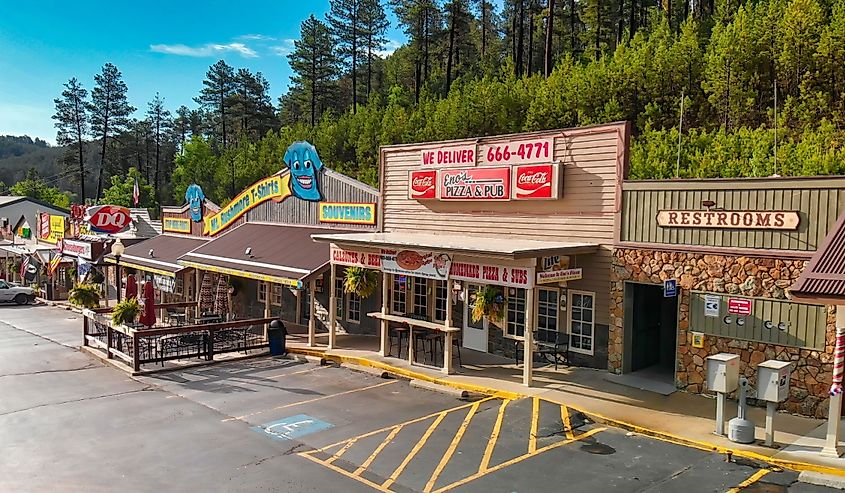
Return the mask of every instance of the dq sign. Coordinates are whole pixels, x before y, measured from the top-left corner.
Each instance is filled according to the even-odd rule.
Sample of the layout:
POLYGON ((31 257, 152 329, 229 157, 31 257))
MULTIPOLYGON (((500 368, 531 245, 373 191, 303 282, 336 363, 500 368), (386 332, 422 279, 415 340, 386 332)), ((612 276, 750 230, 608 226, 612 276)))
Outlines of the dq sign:
POLYGON ((126 228, 131 222, 130 211, 124 207, 112 205, 102 205, 100 206, 93 206, 86 209, 85 221, 89 223, 93 231, 110 234, 118 233, 126 228))

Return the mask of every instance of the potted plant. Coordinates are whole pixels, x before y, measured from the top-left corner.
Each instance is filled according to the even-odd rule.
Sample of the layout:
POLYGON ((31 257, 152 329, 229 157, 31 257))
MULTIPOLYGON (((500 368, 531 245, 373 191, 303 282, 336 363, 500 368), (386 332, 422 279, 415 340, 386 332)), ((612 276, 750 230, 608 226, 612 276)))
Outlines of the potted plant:
POLYGON ((137 299, 131 298, 122 301, 116 305, 112 313, 112 320, 115 325, 127 325, 136 321, 140 313, 140 305, 137 299))
POLYGON ((504 307, 504 297, 500 288, 488 285, 483 287, 475 293, 472 308, 472 318, 473 322, 478 322, 485 316, 492 322, 496 323, 503 319, 504 307))
POLYGON ((68 300, 73 304, 81 307, 90 309, 99 307, 100 301, 100 291, 98 286, 86 283, 84 284, 79 284, 70 291, 68 300))
POLYGON ((345 274, 345 278, 343 286, 346 293, 353 293, 362 298, 367 298, 375 292, 378 284, 378 275, 376 271, 371 270, 358 266, 351 266, 346 269, 345 274))

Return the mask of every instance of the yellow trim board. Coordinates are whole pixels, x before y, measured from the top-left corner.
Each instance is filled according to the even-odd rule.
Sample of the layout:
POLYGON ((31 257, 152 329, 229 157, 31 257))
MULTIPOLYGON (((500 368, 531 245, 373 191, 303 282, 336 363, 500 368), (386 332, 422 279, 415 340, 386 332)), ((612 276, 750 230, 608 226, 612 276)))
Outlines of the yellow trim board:
POLYGON ((187 267, 191 267, 199 270, 234 276, 268 282, 274 283, 297 288, 301 288, 301 281, 297 279, 266 275, 222 267, 198 263, 190 261, 179 260, 179 264, 187 267))
MULTIPOLYGON (((175 273, 159 269, 153 268, 130 262, 122 261, 118 264, 122 267, 128 267, 143 271, 175 278, 176 274, 175 273)), ((110 258, 106 258, 106 262, 117 265, 117 261, 110 258)))

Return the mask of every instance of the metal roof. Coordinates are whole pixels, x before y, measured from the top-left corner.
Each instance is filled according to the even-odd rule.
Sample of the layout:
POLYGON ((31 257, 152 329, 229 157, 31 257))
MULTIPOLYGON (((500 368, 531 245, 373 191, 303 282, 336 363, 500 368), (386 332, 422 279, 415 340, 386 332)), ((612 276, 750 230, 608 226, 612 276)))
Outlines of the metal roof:
POLYGON ((808 265, 799 277, 794 286, 790 291, 792 297, 800 300, 821 302, 835 304, 845 304, 845 213, 843 213, 831 229, 820 247, 811 258, 808 265))
MULTIPOLYGON (((177 259, 184 254, 205 244, 209 241, 201 238, 164 234, 126 247, 124 253, 121 257, 121 263, 136 265, 143 270, 145 268, 153 272, 160 270, 172 273, 178 272, 186 267, 177 264, 177 259)), ((109 263, 114 263, 116 259, 110 252, 105 258, 109 263)))

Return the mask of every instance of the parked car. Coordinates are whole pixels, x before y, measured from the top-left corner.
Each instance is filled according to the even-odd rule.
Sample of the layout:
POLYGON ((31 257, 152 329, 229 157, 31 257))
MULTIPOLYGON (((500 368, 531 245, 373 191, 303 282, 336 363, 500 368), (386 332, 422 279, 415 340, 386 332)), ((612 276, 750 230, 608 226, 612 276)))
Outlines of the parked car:
POLYGON ((13 302, 19 305, 24 305, 34 302, 36 298, 35 292, 32 288, 9 283, 0 279, 0 302, 13 302))

